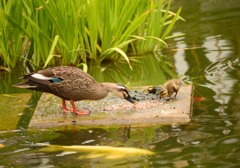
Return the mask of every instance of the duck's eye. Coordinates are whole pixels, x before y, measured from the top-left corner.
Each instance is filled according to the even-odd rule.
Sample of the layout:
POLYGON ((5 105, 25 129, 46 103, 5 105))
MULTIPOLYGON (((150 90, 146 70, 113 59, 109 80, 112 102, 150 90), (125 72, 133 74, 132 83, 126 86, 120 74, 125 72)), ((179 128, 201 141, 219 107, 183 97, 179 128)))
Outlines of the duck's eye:
POLYGON ((128 92, 124 91, 122 93, 124 97, 124 98, 129 97, 129 96, 128 92))
POLYGON ((128 91, 124 88, 120 88, 119 90, 123 95, 124 98, 129 96, 128 91))

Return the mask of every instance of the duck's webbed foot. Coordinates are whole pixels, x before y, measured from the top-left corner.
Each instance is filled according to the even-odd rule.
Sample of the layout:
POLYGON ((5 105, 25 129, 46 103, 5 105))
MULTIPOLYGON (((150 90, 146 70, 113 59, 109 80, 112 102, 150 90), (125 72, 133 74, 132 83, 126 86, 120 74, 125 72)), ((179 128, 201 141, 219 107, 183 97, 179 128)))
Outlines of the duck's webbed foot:
POLYGON ((75 105, 73 100, 70 100, 70 104, 72 105, 72 109, 68 109, 66 106, 66 103, 64 99, 62 99, 62 108, 64 112, 72 112, 79 115, 89 115, 90 113, 90 111, 86 110, 78 110, 75 105))
POLYGON ((70 100, 71 106, 72 104, 72 110, 73 108, 72 112, 76 113, 74 114, 85 115, 90 115, 90 111, 86 110, 78 110, 75 105, 73 100, 70 100))
POLYGON ((82 115, 90 115, 90 111, 86 110, 82 110, 80 111, 81 110, 72 111, 75 113, 75 114, 82 115))
POLYGON ((62 99, 62 108, 64 112, 73 112, 73 109, 69 109, 66 107, 66 103, 64 99, 62 99))

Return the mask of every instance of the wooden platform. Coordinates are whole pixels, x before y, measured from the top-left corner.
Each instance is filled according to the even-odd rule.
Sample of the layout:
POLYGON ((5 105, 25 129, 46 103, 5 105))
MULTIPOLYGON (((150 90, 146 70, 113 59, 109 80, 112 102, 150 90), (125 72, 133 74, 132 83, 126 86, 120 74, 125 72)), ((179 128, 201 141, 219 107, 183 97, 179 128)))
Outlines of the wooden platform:
MULTIPOLYGON (((129 102, 125 100, 110 96, 104 99, 96 101, 86 101, 76 102, 77 108, 86 109, 91 111, 91 114, 88 116, 77 115, 73 113, 66 113, 61 110, 61 99, 49 94, 44 93, 40 99, 38 105, 36 109, 33 117, 30 123, 30 128, 39 128, 58 127, 66 125, 73 125, 96 126, 125 125, 145 125, 143 126, 151 125, 160 124, 158 125, 167 124, 183 124, 189 122, 191 117, 192 97, 193 85, 183 85, 180 90, 178 94, 177 99, 171 101, 165 102, 158 100, 147 100, 141 101, 134 105, 129 102)), ((136 90, 140 91, 144 90, 145 87, 141 87, 136 90)))

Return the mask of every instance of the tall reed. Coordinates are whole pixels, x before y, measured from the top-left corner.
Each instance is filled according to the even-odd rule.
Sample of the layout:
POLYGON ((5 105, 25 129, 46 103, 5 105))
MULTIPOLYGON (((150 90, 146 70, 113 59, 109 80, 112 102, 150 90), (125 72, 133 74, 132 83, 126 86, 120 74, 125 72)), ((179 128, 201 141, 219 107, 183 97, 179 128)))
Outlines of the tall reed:
POLYGON ((181 8, 176 13, 170 12, 170 1, 158 0, 127 0, 123 1, 113 0, 107 0, 103 1, 99 0, 73 0, 69 1, 63 0, 40 0, 36 1, 28 0, 22 1, 14 0, 10 1, 6 0, 1 0, 0 5, 0 59, 2 63, 2 67, 10 69, 16 66, 19 61, 30 62, 36 66, 47 66, 48 64, 57 65, 82 64, 87 65, 89 60, 93 60, 99 63, 107 59, 117 59, 121 57, 127 61, 131 69, 130 59, 128 55, 134 53, 134 54, 143 53, 159 49, 163 44, 166 45, 164 41, 169 35, 176 21, 183 18, 179 16, 181 8))

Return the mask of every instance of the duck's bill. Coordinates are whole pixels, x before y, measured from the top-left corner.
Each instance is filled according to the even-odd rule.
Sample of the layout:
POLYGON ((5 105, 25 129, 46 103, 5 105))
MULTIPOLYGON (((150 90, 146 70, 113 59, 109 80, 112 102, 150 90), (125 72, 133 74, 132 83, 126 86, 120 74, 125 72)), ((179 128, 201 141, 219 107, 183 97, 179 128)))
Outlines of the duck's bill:
POLYGON ((125 88, 121 90, 121 91, 123 98, 132 103, 136 103, 136 99, 135 101, 129 94, 128 90, 125 88))
POLYGON ((126 100, 134 104, 136 103, 136 100, 132 99, 129 95, 126 97, 125 98, 126 100))

